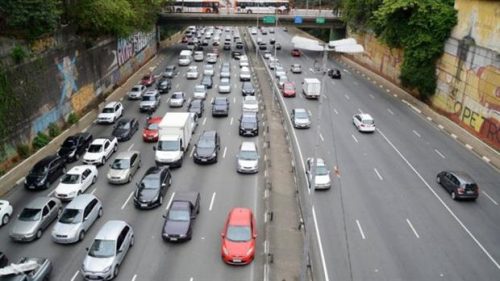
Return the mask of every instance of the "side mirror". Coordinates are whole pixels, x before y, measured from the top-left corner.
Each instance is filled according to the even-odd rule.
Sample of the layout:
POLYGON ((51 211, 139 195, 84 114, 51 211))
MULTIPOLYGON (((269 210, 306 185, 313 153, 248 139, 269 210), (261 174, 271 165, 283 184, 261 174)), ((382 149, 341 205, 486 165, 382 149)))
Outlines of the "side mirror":
POLYGON ((256 239, 257 238, 257 234, 253 234, 253 238, 256 239))
POLYGON ((223 233, 221 233, 221 237, 224 238, 225 236, 225 234, 223 233))
POLYGON ((89 251, 89 248, 87 247, 84 249, 87 251, 89 251))

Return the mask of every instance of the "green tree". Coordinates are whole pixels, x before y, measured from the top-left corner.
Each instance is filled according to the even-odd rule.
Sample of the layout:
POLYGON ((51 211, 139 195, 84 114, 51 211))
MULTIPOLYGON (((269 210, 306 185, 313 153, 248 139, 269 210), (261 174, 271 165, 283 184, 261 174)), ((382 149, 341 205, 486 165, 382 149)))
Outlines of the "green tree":
POLYGON ((2 0, 0 3, 0 14, 4 14, 6 27, 11 31, 11 34, 15 34, 20 37, 25 37, 29 39, 35 39, 45 34, 53 32, 58 26, 61 13, 60 4, 60 0, 2 0))
POLYGON ((351 29, 357 32, 365 32, 371 29, 371 21, 373 17, 373 13, 383 4, 383 0, 344 0, 342 5, 343 11, 343 18, 351 29))

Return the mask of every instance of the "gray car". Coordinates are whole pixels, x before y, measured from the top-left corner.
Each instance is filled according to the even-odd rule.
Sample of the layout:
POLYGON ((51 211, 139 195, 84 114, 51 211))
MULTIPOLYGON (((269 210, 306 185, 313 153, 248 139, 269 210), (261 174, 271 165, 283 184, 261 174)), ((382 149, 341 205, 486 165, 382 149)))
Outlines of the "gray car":
POLYGON ((242 142, 239 152, 237 156, 237 172, 242 173, 257 173, 259 165, 259 156, 256 144, 250 141, 251 142, 242 142))
POLYGON ((95 237, 91 246, 88 250, 81 269, 81 273, 86 280, 110 280, 116 277, 119 273, 119 268, 128 252, 134 243, 134 233, 132 228, 127 222, 116 220, 107 221, 101 228, 95 237))
POLYGON ((25 206, 18 216, 13 224, 9 236, 15 241, 32 241, 41 237, 44 231, 57 217, 58 213, 61 208, 61 202, 59 199, 50 197, 38 197, 25 206))
POLYGON ((101 201, 95 196, 91 194, 81 194, 73 199, 63 210, 52 231, 52 239, 54 242, 64 244, 75 243, 84 239, 85 235, 96 220, 102 216, 103 212, 101 201))
POLYGON ((143 95, 140 103, 139 106, 141 112, 154 112, 159 106, 161 101, 160 96, 158 90, 150 90, 143 95))
POLYGON ((127 151, 125 152, 121 152, 117 155, 112 164, 110 164, 110 168, 107 175, 108 182, 114 184, 122 184, 130 182, 133 176, 141 166, 141 155, 139 151, 127 151))

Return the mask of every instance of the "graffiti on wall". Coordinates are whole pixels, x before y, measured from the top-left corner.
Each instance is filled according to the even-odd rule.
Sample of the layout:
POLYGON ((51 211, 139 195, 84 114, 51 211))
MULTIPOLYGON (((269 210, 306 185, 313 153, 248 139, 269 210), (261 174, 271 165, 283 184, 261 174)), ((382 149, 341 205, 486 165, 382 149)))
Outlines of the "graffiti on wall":
POLYGON ((155 32, 138 32, 126 38, 122 38, 118 39, 117 44, 117 48, 116 52, 117 58, 117 64, 121 65, 125 63, 135 55, 139 54, 142 50, 146 48, 151 41, 155 38, 155 32))

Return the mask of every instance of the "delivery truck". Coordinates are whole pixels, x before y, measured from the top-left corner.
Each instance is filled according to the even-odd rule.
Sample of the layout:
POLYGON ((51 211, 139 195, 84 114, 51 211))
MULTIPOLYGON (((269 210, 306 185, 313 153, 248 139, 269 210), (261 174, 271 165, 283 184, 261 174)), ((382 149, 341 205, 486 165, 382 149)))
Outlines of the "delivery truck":
POLYGON ((183 159, 188 150, 194 128, 193 115, 188 112, 167 112, 164 116, 159 124, 159 129, 158 134, 159 138, 156 146, 154 146, 155 154, 155 160, 158 165, 168 165, 171 167, 181 167, 183 159))
POLYGON ((321 81, 316 78, 304 78, 304 80, 302 84, 303 92, 304 96, 308 99, 318 99, 320 95, 321 91, 321 81))

